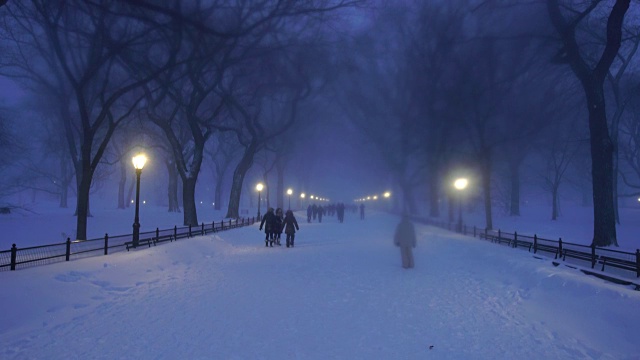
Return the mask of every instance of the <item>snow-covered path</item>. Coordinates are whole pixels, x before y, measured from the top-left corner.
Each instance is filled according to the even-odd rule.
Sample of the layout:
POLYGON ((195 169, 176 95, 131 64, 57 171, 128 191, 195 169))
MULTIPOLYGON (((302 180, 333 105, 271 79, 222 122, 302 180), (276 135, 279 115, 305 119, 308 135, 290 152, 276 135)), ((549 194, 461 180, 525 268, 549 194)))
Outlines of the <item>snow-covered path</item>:
POLYGON ((257 226, 165 244, 153 248, 0 274, 0 307, 6 312, 0 325, 0 358, 5 359, 283 359, 639 359, 640 293, 583 275, 573 269, 552 266, 550 261, 535 259, 529 253, 417 224, 418 246, 415 250, 416 269, 401 269, 399 250, 391 244, 397 217, 374 213, 362 222, 349 214, 342 225, 333 218, 309 225, 299 213, 300 230, 294 248, 265 248, 257 226))

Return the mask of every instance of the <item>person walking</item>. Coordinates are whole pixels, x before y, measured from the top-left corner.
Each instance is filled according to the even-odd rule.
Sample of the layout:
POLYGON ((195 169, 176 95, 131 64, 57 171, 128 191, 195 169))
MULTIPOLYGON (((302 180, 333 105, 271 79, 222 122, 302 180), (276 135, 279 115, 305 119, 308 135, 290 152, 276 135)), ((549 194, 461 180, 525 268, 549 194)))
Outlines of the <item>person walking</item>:
POLYGON ((283 220, 284 218, 283 211, 281 208, 277 208, 275 214, 275 235, 274 233, 275 241, 276 245, 281 246, 280 239, 281 239, 281 235, 283 231, 283 220))
POLYGON ((295 234, 296 230, 300 230, 296 219, 291 210, 287 210, 284 220, 285 231, 286 237, 286 247, 294 247, 295 234))
POLYGON ((322 221, 323 216, 324 212, 324 207, 322 206, 318 206, 317 210, 318 222, 321 223, 322 221))
POLYGON ((402 220, 397 226, 394 237, 394 244, 400 248, 402 264, 402 267, 406 269, 414 267, 414 259, 412 249, 416 247, 416 238, 414 226, 409 220, 406 214, 402 216, 402 220))
POLYGON ((272 248, 274 239, 276 222, 276 216, 273 208, 269 208, 267 212, 264 216, 260 224, 259 230, 262 231, 264 226, 265 232, 265 246, 267 247, 270 245, 272 248))
POLYGON ((365 208, 364 204, 361 204, 360 207, 360 219, 363 220, 365 215, 364 216, 365 212, 365 208))
POLYGON ((312 215, 312 207, 310 203, 307 208, 307 219, 308 223, 311 223, 312 215))

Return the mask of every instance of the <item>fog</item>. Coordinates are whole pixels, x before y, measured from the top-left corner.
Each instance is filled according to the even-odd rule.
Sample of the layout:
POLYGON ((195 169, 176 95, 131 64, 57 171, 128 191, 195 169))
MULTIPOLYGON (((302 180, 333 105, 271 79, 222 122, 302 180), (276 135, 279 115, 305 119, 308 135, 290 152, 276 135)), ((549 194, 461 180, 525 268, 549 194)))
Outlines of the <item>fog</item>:
POLYGON ((382 204, 373 197, 391 192, 384 209, 452 220, 460 204, 484 212, 485 227, 492 228, 494 211, 520 216, 520 205, 530 200, 547 202, 550 220, 561 217, 564 202, 594 207, 593 243, 599 246, 615 246, 619 206, 637 206, 640 193, 639 157, 640 89, 638 2, 622 0, 581 5, 570 1, 380 1, 352 0, 268 1, 64 1, 8 1, 0 9, 0 209, 29 211, 35 202, 54 201, 77 216, 77 238, 85 239, 92 200, 113 201, 114 208, 131 207, 137 190, 131 158, 141 152, 149 158, 140 175, 140 199, 184 214, 184 225, 197 225, 203 216, 201 204, 224 210, 227 218, 238 218, 260 200, 270 207, 285 207, 290 198, 295 207, 306 207, 312 194, 327 203, 352 203, 371 196, 370 207, 382 204), (468 177, 469 187, 458 192, 452 187, 454 178, 468 177), (258 194, 256 184, 263 183, 266 188, 258 194))

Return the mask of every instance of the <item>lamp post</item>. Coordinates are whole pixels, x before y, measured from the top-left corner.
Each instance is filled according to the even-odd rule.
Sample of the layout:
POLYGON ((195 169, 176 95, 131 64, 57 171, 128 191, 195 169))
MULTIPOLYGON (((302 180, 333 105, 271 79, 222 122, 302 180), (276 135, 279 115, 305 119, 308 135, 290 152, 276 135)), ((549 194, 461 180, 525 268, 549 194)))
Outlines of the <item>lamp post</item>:
POLYGON ((137 247, 139 240, 139 231, 140 227, 139 218, 139 207, 140 187, 140 183, 141 173, 144 166, 147 160, 146 156, 143 154, 138 154, 132 158, 133 165, 136 171, 136 187, 135 210, 135 214, 133 226, 133 248, 137 247))
POLYGON ((292 209, 291 208, 291 196, 293 192, 293 191, 290 187, 287 191, 288 197, 288 210, 292 209))
POLYGON ((256 190, 258 191, 258 211, 257 216, 259 222, 261 218, 260 206, 261 198, 261 191, 263 190, 264 186, 262 183, 258 183, 256 186, 256 190))
POLYGON ((459 208, 457 228, 458 232, 462 232, 462 226, 463 222, 462 217, 462 193, 466 188, 468 185, 468 179, 464 178, 459 178, 454 181, 454 186, 458 191, 458 208, 459 208))
POLYGON ((305 193, 301 193, 300 196, 300 206, 298 207, 303 208, 306 195, 305 193))

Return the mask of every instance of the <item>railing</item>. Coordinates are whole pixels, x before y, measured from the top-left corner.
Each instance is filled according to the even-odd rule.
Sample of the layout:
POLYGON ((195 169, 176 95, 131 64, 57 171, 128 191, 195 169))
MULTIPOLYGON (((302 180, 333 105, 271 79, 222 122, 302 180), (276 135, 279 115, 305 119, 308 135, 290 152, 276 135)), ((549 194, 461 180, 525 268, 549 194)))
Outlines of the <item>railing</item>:
POLYGON ((601 271, 618 272, 634 272, 636 277, 640 277, 640 249, 636 249, 636 253, 586 245, 566 242, 560 238, 556 240, 541 238, 536 235, 523 235, 516 232, 510 233, 499 230, 479 229, 475 227, 462 226, 452 223, 416 217, 412 217, 413 221, 434 226, 464 234, 485 239, 495 243, 508 245, 514 248, 525 249, 535 254, 542 253, 548 256, 553 255, 555 259, 560 259, 567 262, 579 261, 589 263, 592 269, 599 265, 601 271))
MULTIPOLYGON (((66 242, 54 244, 17 248, 15 243, 10 250, 0 251, 0 271, 13 270, 33 266, 44 265, 62 261, 69 261, 73 259, 102 255, 132 249, 131 241, 133 234, 113 236, 106 235, 102 238, 83 240, 72 240, 68 237, 66 242)), ((256 217, 214 222, 194 227, 190 226, 178 227, 162 230, 158 228, 154 231, 140 233, 140 243, 150 246, 159 243, 208 234, 240 227, 252 225, 256 222, 256 217)))

